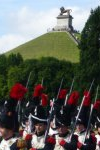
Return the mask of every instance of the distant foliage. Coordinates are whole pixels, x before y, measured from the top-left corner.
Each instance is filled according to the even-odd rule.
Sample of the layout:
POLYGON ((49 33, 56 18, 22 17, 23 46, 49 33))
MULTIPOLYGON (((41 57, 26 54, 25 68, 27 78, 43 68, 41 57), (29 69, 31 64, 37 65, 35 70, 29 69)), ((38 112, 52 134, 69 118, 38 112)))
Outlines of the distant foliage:
POLYGON ((0 56, 1 58, 0 61, 2 62, 1 60, 4 60, 5 63, 2 63, 1 67, 3 68, 3 71, 1 71, 0 76, 0 97, 6 98, 9 97, 9 92, 11 88, 15 83, 19 82, 26 86, 29 74, 31 71, 31 76, 28 87, 29 91, 27 95, 27 98, 31 96, 32 96, 33 89, 36 84, 40 84, 42 81, 43 78, 43 84, 46 88, 45 89, 45 93, 49 94, 49 98, 56 97, 62 78, 64 78, 63 87, 64 88, 69 88, 74 75, 72 63, 64 61, 59 60, 51 57, 43 58, 36 60, 34 59, 22 61, 24 60, 20 54, 14 55, 16 54, 12 54, 7 57, 4 55, 0 56))
POLYGON ((84 87, 82 88, 87 87, 87 84, 94 79, 96 84, 94 85, 100 84, 100 6, 95 9, 96 10, 91 10, 91 13, 86 23, 81 35, 80 49, 80 70, 79 74, 80 78, 80 84, 84 87))
POLYGON ((18 54, 13 54, 13 53, 9 55, 7 59, 8 65, 11 66, 16 66, 20 65, 23 61, 23 59, 21 55, 22 54, 16 53, 18 54))

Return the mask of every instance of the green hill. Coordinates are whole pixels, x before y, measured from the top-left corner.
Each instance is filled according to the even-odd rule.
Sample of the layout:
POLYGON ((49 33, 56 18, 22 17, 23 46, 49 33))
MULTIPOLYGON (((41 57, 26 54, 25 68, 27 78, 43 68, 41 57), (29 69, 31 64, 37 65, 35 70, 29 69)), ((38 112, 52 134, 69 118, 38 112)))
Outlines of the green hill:
POLYGON ((23 57, 25 59, 38 58, 42 57, 46 57, 48 56, 57 58, 61 60, 64 59, 68 61, 75 62, 79 62, 79 50, 77 46, 69 36, 66 32, 50 32, 52 33, 48 33, 41 36, 22 45, 17 47, 18 48, 13 49, 10 51, 6 53, 8 55, 12 53, 20 53, 23 57))

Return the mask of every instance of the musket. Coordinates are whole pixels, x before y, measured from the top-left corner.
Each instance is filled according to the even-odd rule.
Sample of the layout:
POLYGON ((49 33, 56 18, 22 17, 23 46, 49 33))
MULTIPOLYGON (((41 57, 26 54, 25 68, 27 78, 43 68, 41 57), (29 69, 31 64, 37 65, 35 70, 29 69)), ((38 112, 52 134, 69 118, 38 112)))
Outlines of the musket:
POLYGON ((76 120, 73 128, 69 139, 69 142, 71 142, 72 137, 74 133, 76 126, 80 113, 82 109, 82 108, 85 98, 88 97, 94 83, 94 80, 93 80, 90 86, 89 91, 87 95, 87 96, 84 95, 82 100, 80 108, 76 117, 76 120))
MULTIPOLYGON (((18 112, 18 120, 20 124, 21 116, 20 118, 21 108, 21 101, 18 101, 17 108, 16 109, 18 112)), ((26 85, 26 88, 28 88, 29 83, 32 71, 31 73, 30 71, 26 85)))
POLYGON ((72 91, 75 79, 74 77, 72 81, 72 82, 69 93, 67 94, 66 95, 64 106, 66 106, 68 99, 72 91))
POLYGON ((27 83, 26 84, 26 88, 28 88, 29 83, 32 72, 33 71, 31 71, 28 77, 27 83))
POLYGON ((46 143, 46 140, 49 132, 51 120, 52 118, 52 114, 54 106, 55 99, 53 99, 53 105, 51 106, 50 115, 48 120, 47 127, 45 134, 44 142, 46 143))
POLYGON ((98 95, 99 90, 99 86, 98 84, 96 92, 95 101, 93 102, 96 102, 98 95))
POLYGON ((42 78, 41 84, 43 87, 44 78, 42 78))
POLYGON ((32 119, 31 112, 28 118, 29 122, 29 126, 30 127, 29 130, 30 128, 29 133, 30 134, 32 130, 32 119))
POLYGON ((56 99, 57 100, 58 100, 59 94, 61 90, 64 78, 62 78, 60 85, 58 92, 56 99))
MULTIPOLYGON (((47 127, 45 134, 44 142, 46 143, 46 140, 49 132, 50 126, 51 121, 54 108, 55 99, 53 99, 53 105, 51 106, 50 115, 48 120, 47 127)), ((61 89, 62 87, 63 82, 63 78, 62 78, 58 92, 56 99, 57 100, 61 89)))
MULTIPOLYGON (((92 117, 93 109, 93 105, 92 103, 91 108, 89 118, 88 124, 87 127, 84 138, 83 144, 85 144, 86 138, 88 134, 89 130, 92 117)), ((97 86, 96 94, 94 104, 96 102, 98 94, 99 86, 97 86)))

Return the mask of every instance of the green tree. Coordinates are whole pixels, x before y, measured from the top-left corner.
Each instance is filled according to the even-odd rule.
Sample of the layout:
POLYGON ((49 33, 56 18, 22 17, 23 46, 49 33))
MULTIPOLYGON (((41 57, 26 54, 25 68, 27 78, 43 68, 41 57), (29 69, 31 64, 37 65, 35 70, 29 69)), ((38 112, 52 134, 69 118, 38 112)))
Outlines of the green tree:
POLYGON ((5 78, 5 76, 4 75, 0 75, 0 98, 4 98, 7 93, 8 88, 7 90, 7 84, 5 78))
POLYGON ((7 57, 3 54, 1 55, 0 56, 0 74, 4 75, 5 76, 7 72, 7 66, 8 68, 7 61, 7 57))
POLYGON ((81 51, 80 52, 80 72, 81 84, 82 82, 84 83, 83 87, 87 87, 85 86, 89 83, 88 82, 93 80, 94 77, 97 83, 100 82, 100 7, 97 8, 95 10, 91 10, 91 13, 86 23, 81 35, 81 41, 79 46, 81 51))
POLYGON ((19 65, 23 62, 23 58, 21 54, 19 53, 17 53, 16 56, 16 62, 17 60, 16 64, 19 65))
POLYGON ((15 66, 16 67, 11 67, 8 71, 8 75, 7 84, 9 90, 14 84, 18 82, 22 83, 23 76, 22 72, 22 68, 15 66))
POLYGON ((13 54, 13 53, 9 55, 8 58, 8 65, 11 66, 16 66, 20 65, 23 61, 23 59, 21 55, 22 54, 16 53, 18 54, 13 54))

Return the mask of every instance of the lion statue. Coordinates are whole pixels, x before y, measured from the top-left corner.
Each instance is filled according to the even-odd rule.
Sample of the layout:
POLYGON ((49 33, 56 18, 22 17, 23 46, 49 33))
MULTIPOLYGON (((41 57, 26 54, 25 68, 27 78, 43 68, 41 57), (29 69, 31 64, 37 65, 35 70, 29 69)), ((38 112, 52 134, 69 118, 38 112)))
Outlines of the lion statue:
POLYGON ((69 13, 73 10, 69 9, 65 9, 64 7, 61 7, 60 10, 61 11, 60 15, 64 15, 62 14, 67 13, 69 15, 71 14, 69 13))

